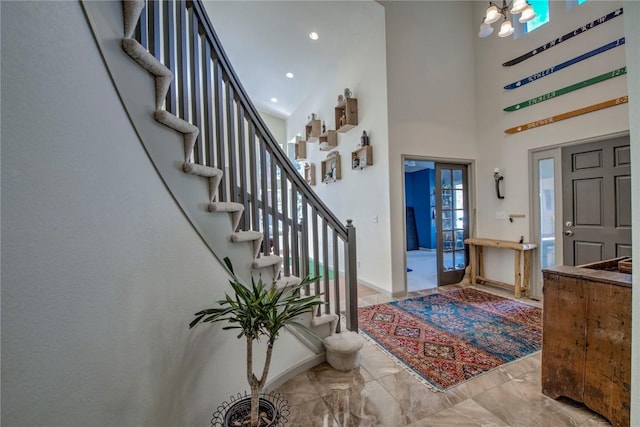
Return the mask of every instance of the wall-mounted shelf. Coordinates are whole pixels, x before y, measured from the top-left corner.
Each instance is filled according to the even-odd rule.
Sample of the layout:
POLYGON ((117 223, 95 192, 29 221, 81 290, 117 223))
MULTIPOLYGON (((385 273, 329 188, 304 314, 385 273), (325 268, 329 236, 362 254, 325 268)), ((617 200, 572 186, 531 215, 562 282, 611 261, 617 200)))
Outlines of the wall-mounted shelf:
POLYGON ((337 131, 333 130, 328 130, 327 132, 319 136, 319 151, 329 151, 338 145, 338 138, 337 131))
POLYGON ((341 179, 341 172, 340 155, 338 151, 334 151, 329 153, 328 157, 321 162, 321 171, 322 175, 323 183, 329 183, 334 182, 341 179))
POLYGON ((373 165, 372 150, 371 145, 366 145, 352 152, 352 160, 351 158, 352 169, 362 169, 368 166, 373 165))
POLYGON ((307 163, 304 168, 304 176, 305 180, 310 186, 314 186, 316 185, 315 168, 315 164, 309 163, 307 163))
POLYGON ((318 142, 318 138, 321 133, 321 121, 318 119, 312 119, 306 124, 305 129, 305 135, 307 142, 313 143, 314 142, 318 142))
POLYGON ((337 132, 344 133, 358 125, 358 104, 356 98, 344 98, 335 108, 335 125, 337 132))
POLYGON ((306 148, 306 140, 302 139, 299 139, 295 144, 295 159, 298 160, 302 160, 306 159, 307 155, 306 148))

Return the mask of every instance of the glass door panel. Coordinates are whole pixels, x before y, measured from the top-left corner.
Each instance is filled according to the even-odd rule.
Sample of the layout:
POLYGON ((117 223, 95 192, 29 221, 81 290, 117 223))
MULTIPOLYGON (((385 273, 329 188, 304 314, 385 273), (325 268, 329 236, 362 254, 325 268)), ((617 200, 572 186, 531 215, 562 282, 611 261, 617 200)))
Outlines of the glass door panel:
POLYGON ((463 240, 468 237, 467 186, 466 165, 440 164, 436 163, 436 193, 437 225, 438 269, 438 285, 457 283, 464 277, 465 268, 468 262, 468 254, 463 240))

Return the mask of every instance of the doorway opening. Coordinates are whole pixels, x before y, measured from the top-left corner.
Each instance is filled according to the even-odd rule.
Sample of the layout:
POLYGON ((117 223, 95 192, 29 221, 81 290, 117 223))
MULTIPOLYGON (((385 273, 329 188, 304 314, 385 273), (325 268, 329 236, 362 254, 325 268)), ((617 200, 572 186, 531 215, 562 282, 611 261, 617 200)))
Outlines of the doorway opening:
POLYGON ((435 194, 435 162, 416 159, 405 159, 404 164, 406 233, 405 234, 406 245, 407 285, 407 292, 436 288, 438 284, 437 279, 437 268, 435 211, 436 207, 435 194))
POLYGON ((406 288, 408 292, 435 288, 440 285, 458 283, 464 276, 469 257, 467 248, 463 241, 469 236, 469 206, 467 165, 419 158, 405 158, 403 166, 404 170, 404 189, 406 261, 406 288))
POLYGON ((542 269, 556 265, 580 265, 602 260, 631 255, 631 222, 630 143, 628 135, 622 135, 531 151, 530 155, 532 184, 532 234, 538 243, 539 249, 534 261, 531 294, 532 298, 542 298, 542 269))

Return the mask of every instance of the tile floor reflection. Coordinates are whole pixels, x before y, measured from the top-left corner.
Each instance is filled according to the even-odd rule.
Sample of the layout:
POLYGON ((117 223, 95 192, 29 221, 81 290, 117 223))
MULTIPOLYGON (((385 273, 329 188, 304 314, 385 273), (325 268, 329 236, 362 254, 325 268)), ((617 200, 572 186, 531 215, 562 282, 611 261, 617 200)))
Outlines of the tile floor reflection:
MULTIPOLYGON (((598 427, 611 426, 607 421, 580 404, 566 400, 559 401, 551 399, 541 393, 540 376, 540 352, 501 367, 443 392, 435 392, 407 372, 368 341, 361 351, 361 367, 348 372, 334 371, 326 362, 294 377, 278 389, 288 400, 291 406, 290 427, 306 426, 379 426, 390 427, 401 426, 428 427, 460 426, 477 427, 556 427, 565 426, 598 427)), ((359 305, 363 306, 390 301, 385 295, 369 293, 359 299, 359 305)), ((479 285, 478 289, 509 297, 509 292, 479 285)), ((525 302, 541 307, 540 302, 523 298, 525 302)), ((412 296, 435 292, 430 290, 408 294, 412 296)), ((452 285, 439 288, 444 291, 458 286, 452 285)))

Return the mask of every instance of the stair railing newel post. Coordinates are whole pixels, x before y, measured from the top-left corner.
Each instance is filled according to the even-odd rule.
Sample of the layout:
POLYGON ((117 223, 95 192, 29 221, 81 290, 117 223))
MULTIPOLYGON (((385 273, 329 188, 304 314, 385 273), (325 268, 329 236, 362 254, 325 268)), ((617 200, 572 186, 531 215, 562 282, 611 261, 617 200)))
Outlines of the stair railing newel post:
POLYGON ((348 330, 353 331, 358 331, 357 301, 357 266, 356 235, 356 228, 354 227, 352 219, 347 219, 346 227, 347 231, 345 258, 345 294, 346 325, 348 330))

